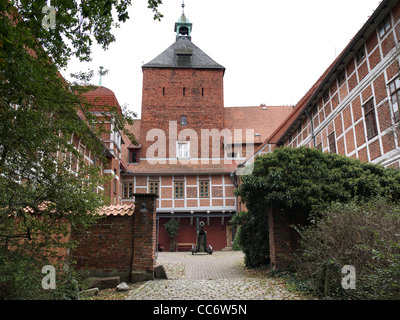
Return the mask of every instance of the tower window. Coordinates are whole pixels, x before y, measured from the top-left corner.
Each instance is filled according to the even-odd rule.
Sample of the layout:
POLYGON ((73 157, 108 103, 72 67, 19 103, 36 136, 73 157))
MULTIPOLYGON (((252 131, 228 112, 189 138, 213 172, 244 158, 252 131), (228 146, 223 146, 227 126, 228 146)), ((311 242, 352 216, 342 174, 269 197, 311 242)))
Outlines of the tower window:
POLYGON ((163 96, 165 96, 165 87, 162 88, 163 96))
POLYGON ((186 87, 183 87, 183 96, 187 95, 186 94, 186 87))
POLYGON ((181 126, 186 126, 188 125, 188 121, 187 116, 181 116, 181 118, 180 122, 181 126))
POLYGON ((202 96, 204 96, 204 88, 202 88, 202 96))
POLYGON ((177 142, 177 158, 189 158, 190 156, 190 142, 177 142))

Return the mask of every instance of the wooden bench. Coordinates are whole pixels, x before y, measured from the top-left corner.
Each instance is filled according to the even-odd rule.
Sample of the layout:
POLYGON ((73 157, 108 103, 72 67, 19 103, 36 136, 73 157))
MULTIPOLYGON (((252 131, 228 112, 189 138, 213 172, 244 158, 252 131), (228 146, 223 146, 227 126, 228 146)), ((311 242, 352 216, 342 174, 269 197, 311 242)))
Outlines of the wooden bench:
POLYGON ((181 248, 187 248, 189 252, 193 245, 193 243, 177 243, 176 250, 178 253, 180 247, 181 248))

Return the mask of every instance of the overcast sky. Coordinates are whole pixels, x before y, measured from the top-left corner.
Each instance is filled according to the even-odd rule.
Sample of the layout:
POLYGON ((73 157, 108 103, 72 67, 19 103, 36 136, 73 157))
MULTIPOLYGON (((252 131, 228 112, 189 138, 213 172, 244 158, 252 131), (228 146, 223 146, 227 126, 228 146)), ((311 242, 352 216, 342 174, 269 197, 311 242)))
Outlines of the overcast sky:
MULTIPOLYGON (((218 63, 226 68, 224 80, 225 107, 269 105, 293 105, 299 101, 345 47, 363 25, 378 6, 381 1, 375 0, 288 0, 284 1, 256 0, 185 0, 185 16, 193 23, 192 42, 218 63)), ((98 47, 94 47, 92 63, 79 63, 72 61, 68 70, 61 72, 68 79, 69 72, 84 71, 90 68, 97 71, 101 65, 110 71, 103 79, 102 84, 113 91, 121 105, 127 104, 131 110, 140 114, 142 93, 142 64, 150 61, 171 45, 175 40, 174 25, 182 13, 182 0, 164 0, 159 9, 164 16, 161 22, 154 21, 152 11, 147 8, 147 0, 133 0, 129 11, 130 19, 114 32, 116 39, 107 52, 98 47)), ((96 74, 92 84, 98 85, 99 78, 96 74)))

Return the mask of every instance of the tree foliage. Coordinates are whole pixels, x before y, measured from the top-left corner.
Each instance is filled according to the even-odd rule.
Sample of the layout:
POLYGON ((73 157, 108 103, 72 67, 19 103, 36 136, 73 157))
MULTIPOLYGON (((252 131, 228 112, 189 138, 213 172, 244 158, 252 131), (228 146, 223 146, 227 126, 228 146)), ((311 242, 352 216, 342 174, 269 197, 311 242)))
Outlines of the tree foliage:
MULTIPOLYGON (((135 142, 133 135, 125 129, 127 124, 131 124, 135 115, 126 108, 122 110, 117 106, 111 106, 106 110, 101 109, 95 110, 85 98, 84 93, 95 88, 90 85, 90 74, 78 73, 76 81, 69 83, 60 75, 59 70, 66 67, 72 56, 76 56, 82 61, 89 61, 91 57, 91 45, 96 42, 106 50, 115 39, 111 31, 129 18, 128 9, 131 5, 131 0, 85 0, 81 1, 61 0, 10 0, 0 2, 0 218, 0 244, 22 251, 22 245, 29 247, 31 252, 42 253, 47 257, 54 254, 45 250, 66 244, 61 238, 69 232, 69 227, 85 226, 95 221, 97 209, 106 203, 102 194, 96 191, 106 182, 99 172, 106 159, 105 147, 101 139, 105 129, 98 120, 113 122, 115 131, 122 131, 135 142), (41 24, 47 12, 42 10, 45 5, 53 6, 56 11, 55 28, 45 29, 41 24), (92 165, 85 161, 85 156, 79 150, 79 141, 91 151, 92 165), (96 117, 92 111, 102 112, 103 118, 96 117), (34 242, 37 250, 32 249, 34 242), (21 243, 21 239, 29 240, 21 243)), ((158 20, 163 16, 158 10, 161 0, 147 2, 158 20)))
MULTIPOLYGON (((324 153, 316 149, 302 147, 300 148, 280 148, 269 154, 257 158, 254 164, 254 170, 251 175, 243 176, 240 186, 236 191, 236 195, 240 196, 248 211, 236 224, 241 227, 241 238, 249 242, 248 251, 252 251, 250 238, 255 244, 261 238, 268 242, 267 219, 267 208, 287 209, 289 211, 313 212, 325 209, 331 202, 339 202, 346 203, 357 197, 360 201, 379 196, 396 201, 400 200, 400 172, 397 170, 353 159, 335 154, 324 153), (248 232, 244 232, 247 228, 248 232)), ((268 250, 258 254, 264 257, 263 261, 267 262, 268 250)), ((259 264, 260 259, 257 259, 255 265, 259 264)))

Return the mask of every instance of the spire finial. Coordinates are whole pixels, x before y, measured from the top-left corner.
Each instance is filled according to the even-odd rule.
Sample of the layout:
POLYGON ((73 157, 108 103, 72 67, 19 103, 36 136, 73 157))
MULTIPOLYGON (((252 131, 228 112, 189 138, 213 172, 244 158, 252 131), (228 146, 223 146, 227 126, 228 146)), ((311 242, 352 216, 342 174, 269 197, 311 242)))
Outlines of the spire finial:
POLYGON ((102 66, 98 67, 100 68, 99 72, 98 72, 100 76, 99 82, 99 86, 102 86, 102 76, 106 75, 107 74, 109 70, 108 69, 104 70, 103 71, 104 67, 102 66))
POLYGON ((185 5, 184 0, 182 0, 182 15, 184 15, 184 13, 185 5))

